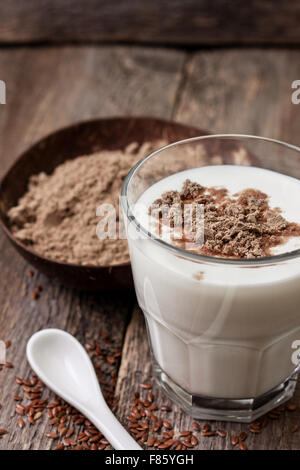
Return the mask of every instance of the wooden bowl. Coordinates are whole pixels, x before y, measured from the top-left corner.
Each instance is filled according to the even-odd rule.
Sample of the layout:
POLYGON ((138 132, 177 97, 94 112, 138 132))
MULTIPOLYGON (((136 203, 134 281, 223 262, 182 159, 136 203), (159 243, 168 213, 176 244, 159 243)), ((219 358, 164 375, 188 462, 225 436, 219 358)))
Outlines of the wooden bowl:
POLYGON ((208 134, 205 131, 192 127, 169 121, 153 118, 144 117, 138 118, 128 117, 120 118, 105 118, 79 123, 55 132, 41 140, 23 153, 5 175, 0 184, 0 225, 10 241, 17 250, 30 264, 50 278, 67 286, 90 290, 107 289, 125 289, 133 287, 133 283, 130 262, 111 266, 101 266, 81 265, 58 262, 40 255, 16 239, 11 232, 6 215, 7 211, 16 204, 18 200, 26 191, 30 176, 43 172, 50 174, 60 164, 81 155, 86 155, 103 149, 112 150, 123 149, 130 143, 134 141, 140 143, 161 139, 171 142, 195 136, 208 134))

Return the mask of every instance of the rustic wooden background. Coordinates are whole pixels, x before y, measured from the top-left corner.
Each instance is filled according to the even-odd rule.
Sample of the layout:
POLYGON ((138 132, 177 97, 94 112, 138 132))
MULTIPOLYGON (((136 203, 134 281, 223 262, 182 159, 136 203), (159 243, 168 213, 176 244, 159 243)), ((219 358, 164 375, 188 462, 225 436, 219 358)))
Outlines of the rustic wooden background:
POLYGON ((47 42, 113 42, 117 41, 130 42, 184 45, 248 44, 300 44, 300 5, 299 1, 272 0, 161 0, 25 0, 0 1, 0 43, 47 42))
MULTIPOLYGON (((91 46, 12 47, 0 49, 0 78, 7 83, 7 105, 0 105, 0 177, 21 151, 44 135, 61 127, 77 121, 101 116, 132 115, 149 115, 173 119, 218 132, 250 133, 276 138, 300 145, 299 122, 300 107, 291 103, 291 82, 300 78, 300 50, 227 49, 189 52, 173 49, 119 46, 91 46)), ((0 428, 7 428, 11 431, 0 440, 0 449, 47 449, 56 445, 45 437, 48 421, 40 420, 39 425, 19 429, 16 425, 15 406, 12 397, 16 387, 14 375, 26 376, 29 370, 25 357, 25 345, 30 335, 40 328, 55 327, 66 329, 84 343, 97 339, 107 332, 113 340, 115 350, 121 352, 121 358, 102 372, 108 385, 114 388, 119 398, 118 417, 124 422, 139 382, 150 379, 151 365, 143 318, 136 304, 134 294, 82 293, 56 285, 38 273, 31 277, 26 273, 29 267, 16 253, 1 233, 0 236, 0 339, 13 341, 8 351, 8 360, 14 364, 14 368, 0 370, 0 428), (44 288, 37 302, 29 295, 37 283, 44 288), (116 378, 116 386, 111 377, 112 371, 116 378)), ((300 421, 300 410, 293 413, 286 413, 278 420, 273 422, 258 436, 251 435, 247 441, 248 447, 254 449, 300 449, 300 433, 291 433, 291 426, 300 421)), ((175 429, 187 429, 190 425, 191 419, 174 406, 168 420, 175 424, 175 429)), ((200 438, 198 449, 231 448, 230 440, 200 438)), ((233 424, 221 425, 231 433, 247 429, 247 425, 233 424)), ((153 392, 158 403, 165 403, 166 399, 154 384, 153 392)), ((300 388, 298 387, 294 402, 300 406, 300 388)), ((15 2, 5 2, 0 9, 7 8, 15 2)), ((2 24, 0 31, 2 40, 4 30, 2 24)))

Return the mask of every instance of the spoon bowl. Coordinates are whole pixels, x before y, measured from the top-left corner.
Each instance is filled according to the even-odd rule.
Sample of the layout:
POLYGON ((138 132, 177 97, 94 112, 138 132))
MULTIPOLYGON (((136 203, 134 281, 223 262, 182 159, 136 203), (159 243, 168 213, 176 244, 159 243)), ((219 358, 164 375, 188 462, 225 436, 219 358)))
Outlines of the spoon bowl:
POLYGON ((55 329, 44 329, 34 334, 27 343, 27 358, 32 368, 42 381, 53 391, 83 414, 97 427, 116 450, 141 450, 141 448, 117 420, 107 405, 102 394, 92 363, 87 353, 80 343, 71 335, 63 330, 55 329))

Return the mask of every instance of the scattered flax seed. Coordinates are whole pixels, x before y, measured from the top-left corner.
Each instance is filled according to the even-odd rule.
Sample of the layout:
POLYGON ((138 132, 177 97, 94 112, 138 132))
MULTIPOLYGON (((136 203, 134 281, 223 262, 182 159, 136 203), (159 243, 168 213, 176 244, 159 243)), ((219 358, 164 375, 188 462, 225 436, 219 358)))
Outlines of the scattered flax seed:
POLYGON ((217 429, 216 432, 217 435, 223 438, 225 438, 227 435, 226 431, 219 429, 217 429))
POLYGON ((61 451, 59 450, 64 450, 64 445, 65 444, 61 443, 57 445, 54 450, 61 451))
POLYGON ((141 383, 140 386, 141 388, 146 389, 151 389, 152 387, 152 385, 148 383, 141 383))
POLYGON ((34 289, 31 293, 31 295, 32 299, 37 300, 39 297, 39 293, 35 290, 34 289))
POLYGON ((6 368, 13 368, 14 367, 12 363, 10 362, 6 362, 5 364, 6 368))
POLYGON ((249 431, 254 434, 259 434, 261 433, 261 429, 257 428, 251 428, 250 426, 249 431))
POLYGON ((19 378, 21 377, 15 377, 15 381, 16 381, 18 385, 22 385, 23 384, 23 380, 21 379, 19 378))
POLYGON ((55 440, 59 438, 59 435, 57 433, 51 432, 49 433, 47 433, 46 436, 51 439, 55 440))
POLYGON ((17 405, 15 409, 16 413, 23 416, 25 413, 25 408, 23 406, 19 405, 17 405))
POLYGON ((235 435, 232 439, 231 443, 232 443, 233 446, 237 445, 239 441, 239 436, 235 435))
POLYGON ((298 431, 299 429, 299 425, 298 424, 294 424, 291 430, 292 433, 294 433, 298 431))
POLYGON ((247 433, 245 432, 241 432, 239 436, 239 440, 240 442, 245 441, 247 437, 247 433))
POLYGON ((2 436, 9 433, 8 432, 8 431, 4 429, 0 429, 0 436, 2 436))
POLYGON ((18 395, 14 395, 13 399, 14 397, 14 401, 22 401, 23 399, 23 397, 18 395))
POLYGON ((296 405, 292 404, 288 404, 290 405, 287 405, 287 410, 290 411, 295 411, 297 409, 296 405))
POLYGON ((203 428, 202 426, 202 431, 205 432, 210 431, 211 427, 210 425, 206 423, 207 424, 204 424, 203 428))
POLYGON ((25 423, 23 419, 22 418, 18 418, 17 423, 20 429, 23 429, 25 425, 25 423))
POLYGON ((184 430, 180 432, 179 435, 183 437, 188 436, 190 435, 192 431, 188 430, 184 430))
POLYGON ((11 345, 11 341, 9 340, 8 339, 5 343, 5 348, 8 349, 11 345))
POLYGON ((244 442, 240 442, 239 445, 239 449, 242 450, 247 450, 248 449, 245 443, 244 442))
POLYGON ((203 431, 202 429, 201 436, 206 437, 212 437, 216 435, 217 434, 213 431, 203 431))
POLYGON ((168 406, 164 405, 160 407, 160 409, 161 411, 170 412, 171 410, 172 409, 168 406))
POLYGON ((167 429, 172 429, 172 425, 168 421, 164 420, 163 422, 163 426, 167 429))
POLYGON ((197 431, 200 431, 200 426, 197 422, 193 421, 191 424, 192 428, 197 431))

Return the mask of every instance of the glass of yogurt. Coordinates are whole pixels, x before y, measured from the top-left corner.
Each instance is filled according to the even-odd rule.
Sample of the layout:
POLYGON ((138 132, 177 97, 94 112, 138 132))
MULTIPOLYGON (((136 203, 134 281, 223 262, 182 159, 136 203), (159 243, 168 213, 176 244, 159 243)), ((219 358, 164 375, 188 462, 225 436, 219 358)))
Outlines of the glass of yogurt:
MULTIPOLYGON (((239 258, 205 254, 201 250, 187 249, 173 240, 165 230, 156 231, 153 219, 149 214, 150 205, 168 191, 180 191, 186 179, 206 187, 225 189, 231 197, 249 188, 260 191, 268 196, 269 205, 289 222, 300 224, 300 148, 271 139, 241 135, 210 135, 177 142, 157 150, 139 161, 131 170, 123 184, 121 202, 126 221, 126 226, 137 299, 145 317, 156 379, 167 395, 191 415, 198 418, 250 422, 292 397, 296 384, 300 346, 300 236, 289 237, 264 256, 239 258)), ((205 218, 203 235, 205 240, 205 218)))

